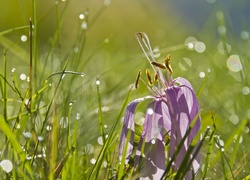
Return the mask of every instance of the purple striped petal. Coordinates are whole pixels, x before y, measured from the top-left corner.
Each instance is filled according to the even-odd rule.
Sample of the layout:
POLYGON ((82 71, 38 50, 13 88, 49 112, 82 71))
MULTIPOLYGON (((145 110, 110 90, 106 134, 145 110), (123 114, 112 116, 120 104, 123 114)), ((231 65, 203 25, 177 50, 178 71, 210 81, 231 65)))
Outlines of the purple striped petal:
MULTIPOLYGON (((200 126, 199 110, 199 106, 198 101, 191 85, 188 81, 183 78, 178 78, 173 81, 173 83, 176 82, 181 86, 172 86, 166 89, 166 93, 168 101, 169 107, 171 109, 171 113, 172 125, 171 129, 170 148, 169 153, 170 157, 172 157, 177 147, 181 141, 193 120, 197 120, 195 124, 187 138, 184 143, 174 162, 173 166, 176 171, 179 168, 186 154, 188 147, 190 146, 193 139, 199 130, 200 126)), ((198 155, 195 160, 192 164, 195 174, 199 167, 200 155, 198 155)), ((188 179, 186 175, 186 179, 188 179)))
POLYGON ((133 131, 131 133, 131 135, 129 141, 128 147, 126 151, 126 159, 129 159, 133 149, 134 139, 134 117, 136 106, 137 108, 138 103, 146 99, 152 98, 154 97, 149 96, 145 96, 147 97, 140 98, 133 101, 127 106, 124 118, 124 120, 121 135, 119 147, 119 157, 121 158, 122 155, 124 151, 125 145, 126 143, 129 130, 133 131))

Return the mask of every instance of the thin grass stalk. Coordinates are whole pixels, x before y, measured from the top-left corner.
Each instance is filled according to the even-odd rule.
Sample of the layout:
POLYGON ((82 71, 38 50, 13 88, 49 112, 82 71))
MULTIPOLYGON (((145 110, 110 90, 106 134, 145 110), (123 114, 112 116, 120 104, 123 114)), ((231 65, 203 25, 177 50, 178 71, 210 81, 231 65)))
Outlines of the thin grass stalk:
POLYGON ((114 138, 116 134, 115 132, 122 116, 124 110, 128 102, 129 98, 131 94, 131 89, 130 89, 127 96, 126 97, 123 104, 117 117, 114 125, 111 130, 109 135, 104 144, 99 154, 95 164, 94 165, 89 175, 88 180, 96 179, 97 178, 99 173, 100 167, 102 164, 103 158, 106 153, 108 146, 112 141, 114 138))
MULTIPOLYGON (((7 83, 5 80, 3 83, 3 88, 2 93, 3 91, 4 106, 4 118, 7 124, 8 124, 8 119, 7 104, 7 83)), ((3 65, 3 69, 4 79, 7 79, 7 69, 6 71, 7 67, 6 54, 6 50, 4 47, 4 52, 3 65)))
POLYGON ((215 122, 212 112, 211 115, 212 113, 213 125, 214 123, 213 127, 212 132, 209 138, 209 142, 208 147, 207 154, 206 158, 203 172, 202 176, 202 180, 205 180, 207 172, 209 168, 209 164, 212 152, 212 150, 214 142, 214 136, 216 129, 215 122))

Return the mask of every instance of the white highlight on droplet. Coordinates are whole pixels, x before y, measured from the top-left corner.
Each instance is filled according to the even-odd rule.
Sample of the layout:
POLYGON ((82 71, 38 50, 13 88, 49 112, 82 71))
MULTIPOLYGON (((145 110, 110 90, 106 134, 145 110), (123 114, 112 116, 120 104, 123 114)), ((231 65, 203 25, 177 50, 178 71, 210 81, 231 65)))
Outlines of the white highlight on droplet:
POLYGON ((7 172, 7 173, 11 172, 11 171, 13 168, 12 162, 9 160, 6 159, 0 162, 0 166, 2 167, 3 171, 7 172))
POLYGON ((91 164, 95 164, 96 163, 96 159, 92 158, 90 161, 91 164))
POLYGON ((154 113, 153 109, 152 108, 148 108, 147 111, 148 114, 151 115, 154 113))
POLYGON ((242 66, 239 55, 231 55, 227 60, 227 66, 230 71, 235 72, 240 72, 238 71, 242 70, 242 66))
POLYGON ((205 76, 205 71, 204 73, 203 71, 199 73, 200 78, 204 78, 205 76))
POLYGON ((28 41, 27 40, 27 36, 26 35, 22 35, 21 37, 21 41, 24 42, 28 41))
POLYGON ((156 142, 155 138, 154 140, 153 138, 151 141, 151 144, 155 144, 156 142))
POLYGON ((99 145, 103 145, 103 139, 101 135, 100 137, 98 137, 97 141, 99 145))
POLYGON ((23 72, 20 76, 21 81, 22 80, 26 80, 27 77, 23 72))
POLYGON ((79 17, 80 19, 84 19, 85 15, 84 17, 84 14, 80 14, 79 17))

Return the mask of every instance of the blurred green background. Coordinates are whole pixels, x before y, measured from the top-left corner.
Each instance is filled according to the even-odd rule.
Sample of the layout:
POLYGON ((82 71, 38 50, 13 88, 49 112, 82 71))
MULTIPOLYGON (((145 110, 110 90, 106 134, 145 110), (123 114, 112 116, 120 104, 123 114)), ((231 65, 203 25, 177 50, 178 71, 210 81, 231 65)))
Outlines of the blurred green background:
MULTIPOLYGON (((234 1, 230 0, 189 0, 185 1, 177 0, 128 0, 124 1, 120 0, 82 0, 60 1, 45 0, 36 2, 37 32, 37 75, 36 89, 40 88, 42 82, 51 74, 62 70, 65 59, 69 59, 68 70, 86 73, 85 77, 74 77, 72 81, 66 77, 61 88, 58 103, 63 109, 59 115, 59 119, 65 117, 69 103, 74 102, 72 113, 76 119, 80 118, 82 126, 79 126, 79 132, 84 139, 79 139, 79 144, 87 144, 95 141, 99 135, 97 112, 98 105, 95 80, 100 79, 100 86, 104 116, 108 129, 112 126, 130 86, 135 82, 138 69, 143 71, 150 67, 133 34, 141 31, 146 32, 157 55, 156 60, 161 63, 167 54, 172 54, 171 64, 174 70, 173 77, 183 77, 189 80, 197 93, 205 80, 205 85, 199 98, 201 109, 203 127, 213 124, 209 113, 211 109, 215 112, 217 127, 222 139, 226 140, 228 135, 234 130, 241 121, 250 119, 250 86, 249 75, 250 65, 249 60, 250 54, 249 50, 250 4, 247 0, 234 1), (79 61, 71 61, 79 52, 80 42, 83 42, 83 48, 79 57, 79 61), (82 13, 84 19, 79 18, 82 13), (53 54, 49 53, 53 47, 53 54)), ((12 68, 16 69, 17 78, 22 74, 29 75, 29 41, 21 42, 21 35, 29 36, 28 28, 14 31, 0 36, 0 47, 1 63, 3 58, 3 49, 6 48, 7 58, 7 77, 10 78, 12 68)), ((0 32, 22 26, 29 25, 29 18, 33 16, 32 7, 32 1, 22 0, 1 1, 0 12, 0 32)), ((133 92, 131 100, 150 93, 142 83, 140 88, 133 92)), ((249 126, 247 125, 245 131, 242 149, 243 153, 249 146, 246 141, 249 137, 249 126)), ((19 80, 23 93, 29 85, 26 81, 19 80)), ((11 114, 15 115, 15 104, 10 104, 11 114)), ((141 77, 146 80, 145 74, 141 77)))

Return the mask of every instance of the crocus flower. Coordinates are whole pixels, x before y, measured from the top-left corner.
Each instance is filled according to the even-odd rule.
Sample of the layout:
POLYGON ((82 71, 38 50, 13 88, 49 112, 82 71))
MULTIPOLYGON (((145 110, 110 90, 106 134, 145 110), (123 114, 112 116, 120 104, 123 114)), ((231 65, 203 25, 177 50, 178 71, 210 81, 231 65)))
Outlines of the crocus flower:
MULTIPOLYGON (((191 84, 185 79, 181 77, 171 80, 172 69, 169 63, 170 55, 166 58, 164 63, 160 64, 155 61, 149 40, 146 34, 141 32, 136 34, 137 39, 158 78, 157 85, 153 85, 151 75, 147 69, 148 82, 152 85, 149 89, 152 95, 133 100, 126 108, 119 147, 119 151, 120 159, 125 152, 127 162, 130 158, 135 147, 134 166, 139 168, 140 175, 140 179, 160 179, 164 173, 167 163, 173 158, 171 167, 175 171, 177 171, 183 161, 186 154, 193 140, 200 128, 199 106, 197 98, 191 84), (148 98, 152 100, 149 104, 146 110, 143 128, 138 146, 134 146, 135 127, 134 116, 137 105, 148 98), (177 155, 174 153, 187 132, 192 121, 194 125, 186 138, 177 155), (165 77, 159 68, 163 68, 167 71, 165 77), (165 147, 169 144, 167 156, 165 153, 165 147), (166 145, 166 137, 169 137, 169 143, 166 145), (149 57, 145 50, 145 46, 149 52, 149 57)), ((192 164, 191 168, 185 173, 185 179, 191 179, 196 173, 200 165, 200 156, 194 153, 196 146, 191 153, 188 162, 192 164)), ((138 85, 139 76, 136 82, 136 88, 138 85)))

